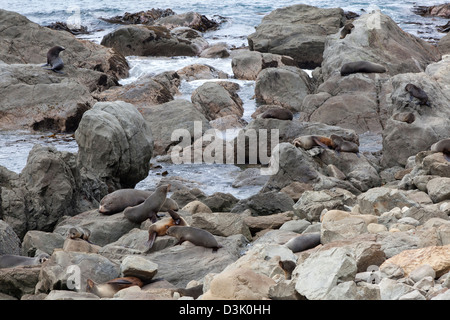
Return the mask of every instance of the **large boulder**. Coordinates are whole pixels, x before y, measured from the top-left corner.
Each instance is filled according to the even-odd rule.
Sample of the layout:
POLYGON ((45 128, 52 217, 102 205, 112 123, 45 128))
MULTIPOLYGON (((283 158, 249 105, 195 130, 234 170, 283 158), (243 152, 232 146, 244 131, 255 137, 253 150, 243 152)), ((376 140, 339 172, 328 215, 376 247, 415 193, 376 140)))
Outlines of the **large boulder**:
POLYGON ((120 101, 115 102, 97 102, 93 108, 85 113, 75 134, 79 149, 77 161, 80 167, 84 167, 87 171, 92 173, 107 184, 110 189, 114 190, 118 188, 132 188, 140 181, 147 177, 150 166, 149 162, 153 153, 153 141, 151 128, 133 105, 120 101))
POLYGON ((189 146, 196 139, 200 138, 205 131, 211 128, 208 121, 202 113, 190 102, 186 100, 178 99, 163 104, 141 109, 140 110, 145 120, 152 130, 154 143, 154 155, 166 154, 171 146, 178 144, 182 140, 179 140, 180 136, 176 136, 172 141, 172 135, 176 129, 189 131, 190 141, 183 141, 183 146, 189 146), (196 130, 196 124, 202 127, 196 130), (196 137, 197 132, 201 135, 196 137))
POLYGON ((88 88, 75 79, 63 77, 52 73, 48 73, 39 66, 35 65, 9 65, 0 62, 0 72, 2 76, 0 83, 0 123, 1 129, 12 130, 24 129, 62 131, 73 132, 77 127, 83 113, 93 105, 94 101, 88 88))
POLYGON ((312 90, 309 77, 305 71, 295 67, 281 67, 277 68, 268 68, 263 70, 259 73, 255 83, 255 96, 257 104, 270 104, 279 105, 293 111, 300 111, 301 105, 304 97, 312 92, 312 90))
POLYGON ((20 253, 21 242, 17 235, 16 235, 14 231, 9 225, 9 224, 2 220, 0 220, 0 255, 8 254, 12 254, 19 255, 20 253))
POLYGON ((363 60, 370 61, 380 64, 386 67, 388 73, 391 75, 408 72, 419 72, 424 71, 427 65, 433 62, 440 60, 441 56, 437 48, 423 40, 416 37, 402 30, 389 16, 383 14, 378 10, 362 15, 352 22, 354 26, 351 32, 344 39, 340 39, 340 33, 336 33, 328 37, 323 55, 322 71, 324 80, 328 79, 330 75, 340 72, 340 68, 344 63, 363 60))
POLYGON ((80 68, 95 70, 102 72, 113 77, 117 80, 128 76, 129 66, 124 56, 111 49, 86 40, 79 40, 73 35, 67 32, 62 32, 43 27, 31 21, 25 17, 17 13, 0 9, 0 59, 6 63, 11 64, 17 63, 44 64, 46 61, 46 54, 49 49, 57 44, 66 48, 62 55, 65 65, 80 68))
POLYGON ((248 40, 250 49, 261 52, 268 52, 283 55, 291 56, 297 63, 299 67, 304 68, 312 69, 320 65, 327 35, 336 33, 342 26, 345 21, 344 12, 341 8, 324 9, 301 4, 275 10, 263 18, 261 24, 256 27, 256 32, 248 36, 248 40))
POLYGON ((198 47, 192 42, 183 38, 179 38, 171 34, 170 30, 162 26, 144 26, 128 25, 120 28, 104 36, 101 42, 102 45, 113 48, 118 52, 126 56, 130 55, 147 56, 196 56, 199 52, 198 47))

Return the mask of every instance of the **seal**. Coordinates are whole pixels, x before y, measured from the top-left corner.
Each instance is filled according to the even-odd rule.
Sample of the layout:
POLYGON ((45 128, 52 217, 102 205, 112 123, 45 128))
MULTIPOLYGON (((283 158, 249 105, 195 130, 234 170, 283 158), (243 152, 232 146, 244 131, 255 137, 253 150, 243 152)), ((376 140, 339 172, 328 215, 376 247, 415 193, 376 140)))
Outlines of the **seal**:
POLYGON ((392 116, 392 119, 398 121, 405 122, 409 124, 413 123, 415 121, 415 117, 414 113, 410 112, 400 112, 402 113, 397 113, 392 116))
POLYGON ((111 215, 116 213, 121 212, 128 207, 132 207, 142 203, 153 193, 151 191, 143 190, 138 190, 129 188, 127 189, 120 189, 108 194, 101 199, 99 208, 99 212, 106 215, 111 215))
MULTIPOLYGON (((128 207, 132 207, 140 204, 146 200, 153 192, 146 190, 140 190, 128 188, 129 189, 120 189, 108 194, 101 199, 99 208, 99 212, 106 215, 111 215, 120 212, 124 210, 128 207)), ((179 205, 172 199, 168 197, 159 211, 166 212, 170 209, 177 211, 179 210, 179 205)))
POLYGON ((405 86, 405 90, 410 93, 410 100, 411 102, 413 98, 417 98, 419 100, 419 104, 421 105, 425 105, 430 106, 428 99, 428 96, 425 91, 413 84, 409 83, 405 86))
POLYGON ((41 67, 48 66, 52 67, 50 68, 46 68, 46 70, 50 70, 59 73, 63 74, 62 70, 64 66, 64 64, 60 56, 59 57, 60 52, 65 50, 65 48, 61 46, 55 46, 50 49, 47 53, 47 63, 41 67))
POLYGON ((296 147, 300 147, 306 150, 309 150, 314 147, 321 146, 327 148, 331 148, 332 146, 332 142, 330 138, 322 136, 304 135, 306 136, 301 136, 294 139, 292 143, 296 147))
POLYGON ((381 65, 377 64, 367 61, 355 61, 357 62, 353 62, 345 63, 341 68, 341 76, 346 76, 355 73, 383 73, 387 71, 385 67, 381 65))
POLYGON ((344 39, 347 35, 351 33, 351 32, 354 27, 355 26, 351 23, 347 23, 349 24, 346 24, 343 28, 340 33, 340 39, 344 39))
POLYGON ((202 284, 189 288, 179 288, 172 290, 172 297, 174 292, 178 292, 179 293, 181 297, 186 296, 192 297, 195 299, 196 299, 201 295, 203 294, 203 284, 202 284))
POLYGON ((441 152, 444 154, 444 158, 448 161, 450 162, 450 138, 445 138, 447 139, 443 139, 433 144, 430 149, 433 152, 441 152))
POLYGON ((76 227, 71 227, 68 231, 68 237, 71 239, 81 239, 86 241, 90 243, 89 238, 91 234, 90 230, 89 229, 78 226, 74 226, 76 227))
POLYGON ((274 259, 279 262, 278 263, 279 266, 283 271, 285 275, 285 279, 288 280, 290 280, 293 272, 296 266, 296 262, 295 262, 291 260, 281 260, 281 257, 279 256, 275 256, 274 259))
POLYGON ((320 233, 306 233, 308 234, 303 234, 295 237, 288 241, 285 245, 287 247, 291 250, 293 251, 293 253, 304 251, 315 247, 321 243, 320 240, 320 233))
POLYGON ((10 268, 22 266, 34 266, 39 265, 43 263, 49 259, 49 255, 45 253, 42 253, 35 257, 31 257, 16 255, 8 254, 0 256, 0 268, 10 268))
POLYGON ((333 147, 336 152, 349 152, 358 154, 359 152, 359 148, 357 144, 353 142, 346 140, 340 136, 336 135, 331 135, 330 138, 332 142, 333 147))
POLYGON ((141 223, 149 218, 153 223, 157 221, 157 214, 160 210, 166 200, 167 193, 170 188, 170 184, 158 187, 144 202, 136 206, 131 207, 127 207, 123 212, 126 218, 132 222, 137 223, 141 223))
POLYGON ((261 114, 261 118, 265 119, 270 118, 281 120, 292 120, 293 118, 293 113, 287 109, 283 108, 270 108, 261 114))
POLYGON ((217 251, 218 249, 222 247, 211 233, 205 230, 193 227, 187 226, 172 226, 167 230, 166 234, 174 237, 178 239, 177 245, 181 245, 184 241, 188 241, 195 245, 204 247, 209 248, 213 248, 213 252, 217 251))
POLYGON ((154 242, 158 236, 164 236, 169 228, 173 226, 189 226, 189 224, 177 213, 169 208, 169 213, 171 217, 164 218, 154 223, 150 226, 148 231, 149 235, 149 238, 146 244, 149 248, 149 249, 153 247, 154 242))
POLYGON ((96 284, 92 279, 87 279, 86 291, 94 294, 102 298, 113 298, 114 294, 123 289, 133 286, 137 286, 142 287, 143 283, 139 278, 135 277, 124 277, 120 278, 116 278, 102 284, 96 284))

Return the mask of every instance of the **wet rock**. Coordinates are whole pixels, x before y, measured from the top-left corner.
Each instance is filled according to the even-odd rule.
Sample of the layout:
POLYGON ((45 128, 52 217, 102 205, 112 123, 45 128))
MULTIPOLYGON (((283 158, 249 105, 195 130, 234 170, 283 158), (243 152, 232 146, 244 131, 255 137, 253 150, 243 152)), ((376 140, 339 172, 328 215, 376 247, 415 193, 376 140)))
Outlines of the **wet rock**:
POLYGON ((157 20, 164 17, 173 15, 176 13, 171 9, 158 9, 153 8, 149 10, 132 13, 127 12, 122 15, 109 18, 100 18, 100 19, 110 23, 123 24, 144 24, 151 25, 157 20))
POLYGON ((204 32, 208 30, 217 28, 219 24, 214 20, 210 20, 204 15, 202 15, 196 12, 188 12, 186 13, 173 15, 169 15, 165 17, 160 18, 157 22, 157 24, 167 27, 168 29, 172 29, 178 27, 188 27, 199 31, 204 32))
POLYGON ((230 56, 230 54, 228 50, 228 47, 226 43, 218 43, 216 44, 211 46, 203 50, 200 55, 201 58, 226 58, 230 56))
POLYGON ((185 67, 176 71, 182 80, 183 79, 187 81, 191 81, 205 79, 227 79, 228 77, 226 73, 215 68, 211 66, 203 64, 193 64, 185 67))

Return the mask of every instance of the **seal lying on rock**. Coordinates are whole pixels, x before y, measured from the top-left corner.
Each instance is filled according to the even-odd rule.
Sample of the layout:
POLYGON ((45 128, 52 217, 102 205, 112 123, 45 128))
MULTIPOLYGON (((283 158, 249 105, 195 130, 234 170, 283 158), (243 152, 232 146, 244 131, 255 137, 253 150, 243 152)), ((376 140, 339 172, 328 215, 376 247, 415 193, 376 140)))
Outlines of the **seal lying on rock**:
POLYGON ((417 98, 419 100, 419 104, 421 105, 425 105, 430 106, 428 99, 428 96, 425 91, 418 87, 413 84, 409 83, 405 86, 405 90, 410 93, 410 101, 412 101, 413 97, 417 98))
POLYGON ((293 113, 287 109, 283 108, 279 107, 281 108, 271 108, 262 113, 261 118, 265 119, 270 118, 281 120, 292 120, 293 118, 293 113))
POLYGON ((305 136, 301 136, 294 139, 292 143, 296 147, 300 147, 306 150, 309 150, 314 147, 321 146, 327 148, 331 148, 332 146, 332 142, 330 138, 322 136, 318 136, 306 135, 305 136))
POLYGON ((306 233, 308 234, 303 234, 295 237, 288 241, 285 245, 287 247, 294 253, 299 252, 313 248, 320 244, 320 233, 306 233))
POLYGON ((164 218, 154 223, 150 226, 148 231, 149 235, 149 238, 147 242, 149 249, 153 246, 154 242, 158 236, 164 236, 169 228, 173 226, 190 226, 179 214, 172 210, 168 210, 171 217, 164 218))
POLYGON ((89 279, 87 281, 86 291, 94 294, 102 298, 113 298, 114 294, 123 289, 133 286, 137 286, 142 287, 143 283, 139 278, 135 277, 123 277, 114 279, 102 284, 96 284, 93 280, 89 279))
POLYGON ((359 148, 357 144, 353 142, 346 140, 342 137, 337 135, 331 135, 330 138, 332 142, 333 149, 337 152, 349 152, 358 154, 359 152, 359 148))
POLYGON ((11 268, 21 266, 34 266, 39 265, 48 260, 49 259, 49 255, 45 253, 42 253, 35 257, 28 257, 24 256, 7 254, 5 255, 0 256, 0 268, 11 268))
POLYGON ((77 226, 75 227, 73 227, 68 230, 68 237, 71 239, 81 239, 86 241, 90 243, 89 238, 91 234, 90 230, 89 229, 77 226))
MULTIPOLYGON (((101 199, 99 208, 99 212, 106 215, 111 215, 122 211, 129 207, 137 206, 146 200, 153 192, 146 190, 140 190, 134 189, 128 188, 130 189, 120 189, 108 194, 101 199)), ((178 204, 171 198, 167 198, 159 211, 166 212, 170 209, 175 211, 179 210, 178 204)))
POLYGON ((205 230, 193 227, 185 226, 171 226, 167 231, 167 235, 175 237, 179 240, 177 244, 178 245, 182 244, 184 241, 188 241, 195 245, 204 247, 209 248, 213 248, 213 252, 217 251, 218 249, 222 247, 211 233, 205 230))
POLYGON ((47 63, 41 67, 48 66, 52 67, 50 68, 46 68, 46 70, 50 70, 59 73, 63 74, 62 70, 64 66, 64 64, 60 56, 59 57, 60 52, 65 50, 65 48, 60 46, 55 46, 50 49, 47 53, 47 63))
POLYGON ((144 202, 136 206, 126 208, 123 212, 126 218, 132 222, 137 223, 141 223, 149 218, 154 224, 157 220, 157 214, 160 210, 166 200, 167 193, 170 188, 170 184, 158 187, 144 202))
POLYGON ((433 144, 430 149, 433 152, 441 152, 443 153, 446 160, 450 162, 450 138, 445 138, 447 139, 443 139, 433 144))
POLYGON ((386 68, 384 66, 367 61, 358 61, 354 62, 350 62, 343 65, 340 72, 342 76, 346 76, 355 73, 382 73, 386 72, 386 68))

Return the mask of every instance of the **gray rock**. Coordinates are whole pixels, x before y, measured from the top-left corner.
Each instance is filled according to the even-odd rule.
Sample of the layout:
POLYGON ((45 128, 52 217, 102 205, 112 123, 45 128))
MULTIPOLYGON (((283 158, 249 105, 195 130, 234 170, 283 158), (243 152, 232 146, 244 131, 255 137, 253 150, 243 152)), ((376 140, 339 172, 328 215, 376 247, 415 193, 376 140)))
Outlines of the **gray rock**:
POLYGON ((412 292, 414 289, 410 286, 399 282, 388 278, 382 278, 379 284, 381 301, 382 300, 398 300, 403 296, 412 292))
POLYGON ((9 225, 9 224, 2 220, 0 220, 0 255, 9 254, 19 255, 20 253, 21 242, 19 238, 14 231, 9 225))
POLYGON ((48 254, 51 255, 54 249, 58 248, 62 248, 64 243, 65 237, 60 234, 52 232, 46 232, 35 230, 29 230, 25 235, 23 239, 22 248, 22 254, 28 256, 35 256, 36 251, 39 250, 48 254))
POLYGON ((150 168, 149 161, 153 153, 153 142, 151 126, 147 123, 137 109, 133 105, 119 101, 115 102, 97 102, 93 108, 84 114, 79 126, 75 133, 75 137, 79 147, 77 163, 85 168, 107 184, 109 188, 114 190, 118 188, 132 188, 140 181, 147 177, 150 168))
POLYGON ((401 190, 388 188, 389 187, 377 187, 369 190, 362 194, 358 196, 358 203, 360 207, 360 212, 365 214, 369 214, 380 215, 385 212, 387 212, 396 207, 402 208, 405 206, 410 207, 417 206, 417 204, 408 198, 401 190))
POLYGON ((4 293, 19 299, 26 294, 33 294, 35 291, 35 287, 39 280, 41 270, 41 266, 35 266, 31 267, 24 267, 8 268, 0 269, 0 293, 4 293))
POLYGON ((410 272, 409 277, 415 282, 417 282, 426 277, 431 277, 433 280, 436 276, 436 273, 433 268, 429 265, 428 264, 424 264, 410 272))
POLYGON ((427 190, 430 197, 434 203, 437 203, 446 200, 450 200, 450 178, 437 178, 430 180, 427 184, 427 190))
POLYGON ((121 274, 125 277, 131 276, 132 277, 137 277, 144 281, 148 281, 152 279, 157 273, 158 269, 158 265, 143 257, 134 255, 130 255, 125 257, 122 261, 120 268, 121 274))
POLYGON ((244 235, 249 241, 252 238, 248 227, 244 220, 245 219, 245 215, 238 213, 222 212, 204 213, 198 212, 200 213, 195 213, 192 217, 192 221, 191 226, 206 230, 214 235, 226 237, 233 235, 244 235))
POLYGON ((252 215, 267 215, 289 211, 293 210, 294 203, 292 199, 286 194, 282 192, 270 191, 271 192, 260 193, 253 195, 246 199, 241 200, 233 207, 232 212, 240 213, 248 209, 251 211, 252 215))

